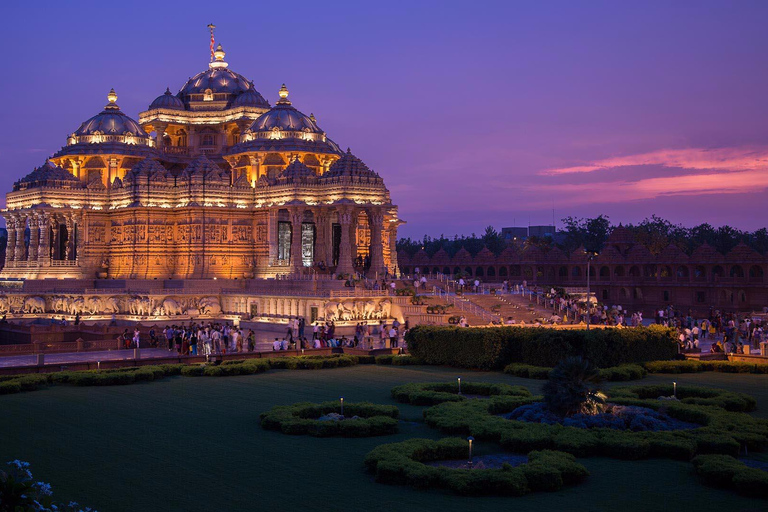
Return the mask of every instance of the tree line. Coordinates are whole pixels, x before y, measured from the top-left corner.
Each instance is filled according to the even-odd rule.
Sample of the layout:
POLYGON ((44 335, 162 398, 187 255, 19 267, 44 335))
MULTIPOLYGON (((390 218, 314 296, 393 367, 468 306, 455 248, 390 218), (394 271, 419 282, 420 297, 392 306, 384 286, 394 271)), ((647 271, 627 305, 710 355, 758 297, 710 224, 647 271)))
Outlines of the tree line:
MULTIPOLYGON (((725 254, 742 242, 759 253, 764 254, 768 252, 768 229, 762 228, 752 232, 741 230, 728 226, 715 227, 707 223, 688 228, 654 215, 636 224, 623 224, 634 242, 645 245, 652 254, 657 255, 672 243, 689 255, 699 246, 705 243, 713 247, 720 253, 725 254)), ((556 246, 568 254, 583 246, 588 251, 600 252, 611 234, 619 225, 612 224, 607 216, 601 215, 593 218, 583 218, 569 217, 562 219, 563 228, 557 232, 556 237, 527 237, 520 248, 535 246, 546 251, 556 246)), ((462 247, 474 256, 485 247, 498 256, 511 241, 506 241, 494 227, 488 226, 482 235, 457 236, 449 238, 441 234, 438 239, 425 235, 422 239, 400 238, 397 243, 397 250, 405 252, 412 256, 423 248, 430 257, 443 248, 452 258, 462 247)))

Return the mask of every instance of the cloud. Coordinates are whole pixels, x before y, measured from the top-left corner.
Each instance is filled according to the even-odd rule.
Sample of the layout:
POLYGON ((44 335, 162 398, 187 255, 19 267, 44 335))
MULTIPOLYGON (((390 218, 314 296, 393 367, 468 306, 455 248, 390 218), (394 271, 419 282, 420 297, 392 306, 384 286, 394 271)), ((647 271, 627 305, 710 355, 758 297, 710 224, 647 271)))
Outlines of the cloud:
POLYGON ((632 166, 656 165, 670 168, 723 171, 727 172, 757 170, 768 170, 768 148, 719 148, 715 149, 689 148, 687 149, 665 149, 644 153, 603 159, 583 165, 557 168, 540 171, 540 175, 551 176, 586 173, 604 170, 609 170, 632 166))

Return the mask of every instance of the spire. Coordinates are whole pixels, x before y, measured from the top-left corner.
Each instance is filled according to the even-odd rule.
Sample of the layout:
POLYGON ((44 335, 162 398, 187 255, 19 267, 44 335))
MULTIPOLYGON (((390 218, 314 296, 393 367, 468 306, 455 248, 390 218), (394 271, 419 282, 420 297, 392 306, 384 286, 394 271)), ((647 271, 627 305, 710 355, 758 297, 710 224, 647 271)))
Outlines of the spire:
POLYGON ((288 98, 289 92, 285 84, 282 84, 282 85, 278 93, 280 100, 277 101, 277 104, 282 104, 289 105, 292 103, 286 98, 288 98))
POLYGON ((105 107, 105 110, 119 110, 119 106, 116 103, 118 97, 113 87, 107 95, 108 103, 105 107))
POLYGON ((214 52, 215 60, 210 63, 209 66, 211 68, 225 68, 229 65, 224 60, 226 53, 224 52, 221 44, 219 44, 214 52))

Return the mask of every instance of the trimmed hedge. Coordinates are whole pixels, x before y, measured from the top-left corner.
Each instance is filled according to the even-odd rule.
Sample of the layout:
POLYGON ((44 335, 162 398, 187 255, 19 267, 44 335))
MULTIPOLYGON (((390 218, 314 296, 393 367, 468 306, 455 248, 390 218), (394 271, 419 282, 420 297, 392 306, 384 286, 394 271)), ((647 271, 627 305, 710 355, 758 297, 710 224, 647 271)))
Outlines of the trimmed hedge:
POLYGON ((673 374, 688 373, 695 373, 709 371, 728 373, 741 373, 768 374, 768 364, 752 364, 744 362, 714 360, 710 361, 706 360, 702 361, 698 360, 681 360, 679 361, 654 361, 643 363, 646 370, 651 373, 669 373, 673 374))
POLYGON ((740 411, 750 410, 755 402, 746 395, 703 388, 677 387, 681 401, 663 401, 655 398, 660 395, 672 395, 672 387, 638 386, 613 389, 610 402, 625 405, 634 405, 662 410, 675 419, 700 424, 702 427, 689 430, 632 432, 598 428, 588 429, 508 420, 497 415, 510 412, 526 402, 541 401, 540 397, 516 400, 512 397, 492 397, 487 400, 470 400, 458 402, 446 402, 427 409, 424 413, 426 423, 446 434, 467 436, 471 435, 478 439, 500 443, 505 449, 515 452, 525 452, 530 450, 551 449, 567 452, 579 457, 588 456, 603 456, 632 459, 651 457, 660 457, 689 460, 695 455, 712 453, 737 456, 741 445, 759 452, 768 446, 768 420, 755 418, 740 411))
POLYGON ((749 467, 735 458, 727 455, 700 455, 692 460, 696 473, 704 484, 709 486, 729 488, 741 494, 753 497, 768 498, 768 472, 755 468, 749 467))
POLYGON ((531 492, 543 491, 548 492, 559 490, 565 485, 580 483, 588 476, 588 471, 575 461, 575 457, 566 453, 551 451, 533 451, 528 454, 528 462, 516 468, 506 464, 500 469, 475 469, 471 470, 429 466, 425 462, 462 459, 467 457, 467 441, 457 438, 446 438, 438 441, 426 439, 410 439, 403 442, 378 446, 365 457, 365 465, 369 472, 374 473, 377 482, 390 484, 409 485, 421 489, 443 488, 462 495, 490 495, 521 496, 531 492))
POLYGON ((409 330, 406 337, 409 352, 427 364, 441 365, 488 370, 499 369, 514 362, 538 366, 553 367, 562 359, 569 356, 581 356, 589 360, 599 367, 607 368, 629 363, 673 359, 677 353, 677 342, 672 329, 659 326, 636 328, 615 328, 584 330, 560 330, 552 328, 503 327, 485 328, 468 328, 419 325, 409 330))
MULTIPOLYGON (((599 371, 601 379, 608 381, 622 381, 637 380, 646 377, 648 372, 642 366, 635 364, 626 364, 609 368, 601 369, 599 371)), ((552 368, 529 365, 521 363, 511 363, 504 368, 504 373, 524 378, 544 380, 548 379, 552 368)))
POLYGON ((380 365, 393 365, 397 366, 418 365, 425 365, 424 361, 412 355, 406 354, 399 355, 389 354, 384 355, 375 356, 375 364, 380 365))
POLYGON ((275 430, 290 435, 310 435, 318 437, 329 437, 333 436, 348 437, 365 437, 387 435, 397 433, 398 425, 399 410, 394 406, 372 404, 365 402, 344 404, 345 415, 349 418, 342 421, 319 421, 319 417, 331 413, 339 414, 341 410, 339 402, 328 402, 317 404, 304 402, 286 406, 276 406, 259 416, 262 428, 269 430, 275 430), (360 417, 352 419, 353 415, 360 417))
MULTIPOLYGON (((413 405, 433 405, 449 401, 460 401, 468 399, 465 395, 458 394, 459 390, 458 382, 445 382, 441 383, 409 383, 392 388, 391 395, 396 401, 403 403, 409 403, 413 405)), ((462 382, 461 389, 463 393, 472 395, 495 396, 511 396, 530 397, 531 393, 525 388, 521 386, 513 386, 505 384, 496 384, 476 382, 462 382)))

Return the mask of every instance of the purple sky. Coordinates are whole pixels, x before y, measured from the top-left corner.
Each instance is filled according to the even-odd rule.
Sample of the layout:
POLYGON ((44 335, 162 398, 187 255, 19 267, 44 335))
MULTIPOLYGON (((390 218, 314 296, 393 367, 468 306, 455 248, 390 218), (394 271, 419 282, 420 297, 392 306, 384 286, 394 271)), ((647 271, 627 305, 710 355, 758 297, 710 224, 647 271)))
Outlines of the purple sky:
POLYGON ((209 57, 207 23, 215 23, 231 69, 253 80, 257 89, 273 104, 281 83, 287 83, 294 106, 317 117, 321 127, 344 148, 348 147, 384 178, 406 223, 400 235, 413 236, 482 232, 486 225, 504 226, 551 223, 553 204, 556 218, 608 214, 613 222, 635 222, 654 214, 688 225, 706 222, 753 229, 767 225, 765 213, 768 182, 768 1, 698 1, 522 2, 269 2, 225 3, 187 1, 179 3, 45 2, 1 7, 8 44, 1 83, 2 119, 0 190, 9 191, 13 182, 44 162, 84 120, 102 110, 110 86, 116 88, 123 111, 134 117, 168 86, 175 93, 189 77, 206 68, 209 57))

